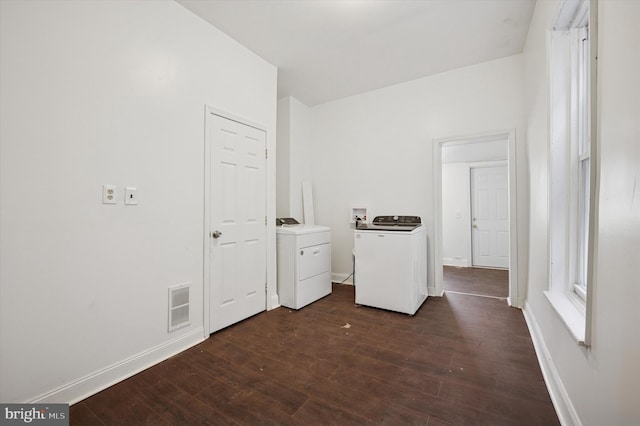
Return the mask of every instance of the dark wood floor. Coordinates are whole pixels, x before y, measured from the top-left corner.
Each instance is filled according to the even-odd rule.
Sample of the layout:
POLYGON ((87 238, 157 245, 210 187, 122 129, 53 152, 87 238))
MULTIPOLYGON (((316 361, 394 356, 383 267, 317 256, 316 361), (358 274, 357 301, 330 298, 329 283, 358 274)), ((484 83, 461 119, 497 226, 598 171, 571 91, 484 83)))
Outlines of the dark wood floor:
POLYGON ((477 268, 463 268, 448 266, 444 266, 443 269, 444 274, 443 279, 445 290, 472 294, 506 298, 509 294, 509 290, 508 286, 509 280, 509 270, 477 268))
POLYGON ((207 341, 71 407, 71 425, 127 424, 190 425, 203 424, 276 425, 349 425, 372 424, 401 425, 555 425, 558 420, 546 389, 522 314, 501 300, 448 293, 442 298, 430 297, 413 317, 354 304, 353 286, 335 284, 331 295, 298 311, 282 308, 263 313, 212 335, 207 341))

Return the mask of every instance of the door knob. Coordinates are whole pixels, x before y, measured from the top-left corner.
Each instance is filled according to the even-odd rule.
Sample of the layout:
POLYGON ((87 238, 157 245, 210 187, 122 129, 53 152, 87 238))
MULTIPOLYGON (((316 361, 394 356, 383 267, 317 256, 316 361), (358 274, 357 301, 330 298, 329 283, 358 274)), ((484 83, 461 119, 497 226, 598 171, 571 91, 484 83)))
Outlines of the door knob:
POLYGON ((216 239, 221 237, 222 236, 222 232, 216 230, 216 231, 211 232, 211 237, 216 239))
POLYGON ((476 229, 479 227, 475 224, 473 224, 472 227, 476 229))

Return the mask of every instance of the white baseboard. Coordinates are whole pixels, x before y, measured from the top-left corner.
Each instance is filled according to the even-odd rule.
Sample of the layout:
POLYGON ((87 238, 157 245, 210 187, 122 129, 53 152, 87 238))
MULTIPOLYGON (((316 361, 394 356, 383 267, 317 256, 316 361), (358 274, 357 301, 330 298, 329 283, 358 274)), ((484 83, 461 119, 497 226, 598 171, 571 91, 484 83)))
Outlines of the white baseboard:
POLYGON ((581 426, 582 424, 577 412, 570 399, 551 357, 538 324, 526 301, 522 311, 529 330, 536 353, 546 385, 560 422, 564 426, 581 426))
POLYGON ((337 283, 353 285, 353 275, 351 274, 336 273, 332 273, 332 282, 337 283))
POLYGON ((439 292, 437 292, 435 287, 428 287, 427 291, 428 295, 428 296, 435 297, 442 297, 444 294, 444 289, 443 289, 439 292))
POLYGON ((272 295, 271 298, 271 302, 268 309, 266 310, 272 310, 277 308, 281 306, 279 302, 279 296, 277 295, 272 295))
POLYGON ((464 267, 469 267, 472 265, 471 264, 467 258, 443 258, 442 260, 443 266, 464 267))
POLYGON ((204 329, 199 327, 181 336, 152 348, 72 382, 38 396, 28 403, 37 403, 52 402, 74 404, 140 372, 169 358, 203 341, 204 329))

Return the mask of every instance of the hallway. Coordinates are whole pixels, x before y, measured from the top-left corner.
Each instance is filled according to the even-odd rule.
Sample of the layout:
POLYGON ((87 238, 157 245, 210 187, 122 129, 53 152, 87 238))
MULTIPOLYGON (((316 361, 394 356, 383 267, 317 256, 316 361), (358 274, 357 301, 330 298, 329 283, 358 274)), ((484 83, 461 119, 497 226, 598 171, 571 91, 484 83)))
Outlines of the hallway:
POLYGON ((472 268, 462 268, 450 266, 443 266, 444 278, 444 285, 445 291, 485 296, 501 298, 507 298, 509 295, 509 271, 501 269, 472 268))

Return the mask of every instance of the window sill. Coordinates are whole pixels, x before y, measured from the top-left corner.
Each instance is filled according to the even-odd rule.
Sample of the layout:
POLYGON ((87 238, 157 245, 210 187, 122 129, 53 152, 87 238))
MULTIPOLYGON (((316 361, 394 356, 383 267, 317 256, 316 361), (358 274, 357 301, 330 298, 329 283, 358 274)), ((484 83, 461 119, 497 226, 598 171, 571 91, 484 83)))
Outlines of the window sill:
POLYGON ((557 313, 576 341, 578 345, 585 346, 585 327, 586 323, 585 314, 579 310, 567 295, 559 292, 549 291, 545 291, 544 293, 551 305, 557 313))

